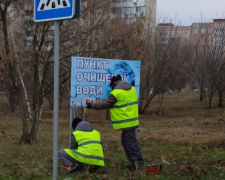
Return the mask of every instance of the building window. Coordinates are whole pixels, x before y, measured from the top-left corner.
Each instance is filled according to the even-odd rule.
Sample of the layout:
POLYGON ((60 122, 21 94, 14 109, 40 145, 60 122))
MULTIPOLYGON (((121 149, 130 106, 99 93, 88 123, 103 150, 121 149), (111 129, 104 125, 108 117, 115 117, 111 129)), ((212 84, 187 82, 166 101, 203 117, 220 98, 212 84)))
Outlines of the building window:
POLYGON ((31 27, 31 20, 27 20, 25 23, 25 24, 27 27, 31 27))
POLYGON ((15 43, 16 47, 20 48, 21 47, 19 42, 17 42, 15 43))
POLYGON ((136 7, 136 13, 139 13, 144 12, 144 7, 136 7))
POLYGON ((113 8, 112 12, 113 14, 117 14, 117 15, 121 14, 122 9, 118 7, 117 8, 113 8))
POLYGON ((201 33, 205 33, 205 29, 203 27, 201 30, 201 33))
POLYGON ((30 41, 26 41, 26 47, 31 47, 32 46, 32 42, 30 41))
POLYGON ((48 42, 47 46, 47 50, 50 50, 52 47, 52 42, 48 42))
MULTIPOLYGON (((48 38, 51 38, 49 39, 53 38, 54 35, 53 32, 48 32, 50 33, 47 33, 48 38)), ((71 36, 72 38, 72 35, 71 36)))
POLYGON ((13 15, 13 13, 11 12, 9 12, 9 17, 12 17, 13 15))
POLYGON ((135 7, 131 7, 130 9, 130 13, 133 14, 137 13, 136 12, 136 8, 135 7))
POLYGON ((26 36, 29 37, 31 36, 31 31, 30 30, 26 30, 26 36))
POLYGON ((20 21, 19 23, 18 21, 16 24, 17 27, 20 27, 21 25, 20 21))
POLYGON ((32 16, 33 12, 30 10, 25 10, 25 16, 32 16))
POLYGON ((17 11, 16 14, 17 17, 21 16, 20 15, 20 11, 17 11))
POLYGON ((131 10, 129 7, 127 7, 123 8, 124 15, 125 14, 129 14, 131 10))
POLYGON ((198 34, 198 30, 197 27, 194 31, 195 34, 198 34))

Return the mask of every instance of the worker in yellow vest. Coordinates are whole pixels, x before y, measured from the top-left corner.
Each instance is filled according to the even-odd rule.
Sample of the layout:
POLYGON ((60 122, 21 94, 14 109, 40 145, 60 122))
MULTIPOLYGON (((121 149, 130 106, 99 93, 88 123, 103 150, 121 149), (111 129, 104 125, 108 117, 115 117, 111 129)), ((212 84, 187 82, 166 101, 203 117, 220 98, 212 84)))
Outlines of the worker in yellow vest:
POLYGON ((110 86, 112 90, 109 96, 108 100, 102 102, 91 104, 87 102, 87 108, 89 109, 93 108, 94 109, 105 109, 109 108, 111 117, 112 124, 114 129, 118 129, 122 130, 121 139, 122 144, 127 158, 130 163, 127 167, 131 170, 143 170, 144 166, 144 161, 139 146, 136 135, 136 130, 139 125, 138 101, 137 93, 134 87, 129 83, 121 80, 121 75, 112 76, 110 86))
POLYGON ((98 166, 104 166, 104 157, 103 150, 100 133, 98 131, 94 130, 92 126, 87 122, 83 121, 79 118, 77 117, 73 119, 72 124, 73 133, 71 135, 71 145, 69 149, 63 149, 58 152, 58 155, 59 159, 62 163, 67 169, 67 173, 70 173, 82 170, 84 164, 86 164, 98 166))

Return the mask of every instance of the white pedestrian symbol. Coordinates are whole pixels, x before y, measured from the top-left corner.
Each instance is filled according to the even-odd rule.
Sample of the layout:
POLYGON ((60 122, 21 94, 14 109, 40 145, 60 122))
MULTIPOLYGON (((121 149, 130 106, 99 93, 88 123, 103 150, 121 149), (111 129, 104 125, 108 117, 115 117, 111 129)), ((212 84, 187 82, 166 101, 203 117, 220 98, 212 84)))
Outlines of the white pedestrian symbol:
POLYGON ((41 11, 50 10, 64 8, 70 7, 70 3, 69 0, 41 0, 38 6, 38 7, 37 11, 41 11))

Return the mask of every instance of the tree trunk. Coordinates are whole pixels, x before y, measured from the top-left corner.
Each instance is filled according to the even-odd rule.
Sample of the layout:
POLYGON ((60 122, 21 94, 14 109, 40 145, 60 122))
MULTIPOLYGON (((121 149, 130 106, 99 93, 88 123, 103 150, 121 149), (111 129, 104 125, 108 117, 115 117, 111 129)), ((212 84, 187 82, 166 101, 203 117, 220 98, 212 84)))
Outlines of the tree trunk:
POLYGON ((23 128, 23 132, 20 138, 19 144, 31 144, 29 133, 28 126, 26 118, 26 112, 24 103, 22 94, 20 94, 20 107, 22 118, 23 128))
MULTIPOLYGON (((15 91, 12 89, 14 88, 10 89, 9 101, 10 101, 11 112, 14 112, 15 110, 15 106, 16 102, 15 98, 16 100, 15 95, 15 91)), ((10 86, 11 86, 11 85, 10 84, 10 86)))
POLYGON ((33 141, 31 139, 29 133, 25 133, 25 131, 21 136, 19 144, 30 144, 31 145, 33 141))
POLYGON ((35 91, 33 87, 33 108, 32 106, 33 110, 34 111, 36 107, 36 101, 35 103, 36 98, 35 95, 35 91))
POLYGON ((200 90, 200 102, 202 102, 204 98, 203 93, 202 87, 200 90))
POLYGON ((49 104, 50 109, 53 110, 53 97, 50 95, 47 96, 47 97, 49 104))
POLYGON ((219 97, 219 102, 218 107, 222 108, 223 106, 223 93, 220 91, 218 91, 219 97))
POLYGON ((42 98, 42 103, 39 115, 39 121, 42 121, 42 116, 44 109, 44 107, 45 97, 42 98))
POLYGON ((209 98, 209 106, 208 106, 210 110, 212 107, 212 103, 213 95, 214 94, 210 93, 209 98))
POLYGON ((40 102, 36 103, 36 107, 39 107, 34 110, 33 117, 32 126, 30 131, 29 133, 28 125, 26 117, 26 110, 22 96, 21 95, 20 102, 21 106, 20 104, 22 114, 23 130, 23 134, 21 136, 20 140, 20 144, 32 144, 37 142, 37 138, 36 137, 38 130, 40 122, 40 118, 42 111, 42 105, 43 105, 42 101, 38 101, 40 102))
MULTIPOLYGON (((15 56, 15 61, 17 69, 17 73, 18 73, 21 84, 24 92, 24 96, 26 101, 27 109, 29 117, 29 120, 32 121, 32 117, 30 105, 28 96, 25 84, 24 83, 23 78, 21 73, 19 64, 17 56, 15 56)), ((12 26, 11 28, 11 32, 13 43, 14 49, 16 53, 16 47, 14 39, 13 31, 12 30, 12 26)))

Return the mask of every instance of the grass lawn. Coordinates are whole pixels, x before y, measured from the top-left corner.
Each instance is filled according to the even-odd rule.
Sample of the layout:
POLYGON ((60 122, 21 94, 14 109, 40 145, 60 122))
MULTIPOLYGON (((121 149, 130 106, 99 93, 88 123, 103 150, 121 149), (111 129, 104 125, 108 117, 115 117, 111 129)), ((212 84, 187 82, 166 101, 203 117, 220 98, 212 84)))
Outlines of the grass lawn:
MULTIPOLYGON (((66 170, 59 161, 58 166, 58 179, 63 180, 83 179, 86 180, 140 180, 150 179, 169 180, 192 180, 196 179, 207 180, 225 180, 225 131, 224 127, 225 119, 225 108, 216 108, 217 102, 216 96, 211 110, 206 109, 204 103, 199 101, 199 96, 197 92, 187 92, 168 94, 164 97, 160 115, 153 113, 157 106, 157 96, 151 105, 145 115, 140 115, 140 126, 137 134, 144 158, 146 164, 162 164, 162 173, 156 176, 148 175, 141 172, 136 172, 133 174, 123 168, 127 162, 120 140, 121 131, 112 129, 110 120, 106 120, 106 111, 102 111, 88 110, 85 119, 91 123, 93 127, 101 133, 105 155, 105 162, 106 166, 93 174, 87 169, 79 173, 66 175, 66 170), (161 161, 163 160, 169 162, 169 165, 161 161)), ((33 145, 19 145, 19 141, 22 131, 22 120, 17 115, 8 113, 1 113, 0 122, 0 179, 6 180, 31 179, 38 180, 47 179, 52 179, 53 167, 52 159, 53 149, 53 111, 46 110, 41 124, 38 131, 38 142, 33 145)), ((69 106, 65 105, 59 113, 59 149, 68 148, 69 140, 69 106)))

